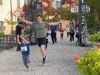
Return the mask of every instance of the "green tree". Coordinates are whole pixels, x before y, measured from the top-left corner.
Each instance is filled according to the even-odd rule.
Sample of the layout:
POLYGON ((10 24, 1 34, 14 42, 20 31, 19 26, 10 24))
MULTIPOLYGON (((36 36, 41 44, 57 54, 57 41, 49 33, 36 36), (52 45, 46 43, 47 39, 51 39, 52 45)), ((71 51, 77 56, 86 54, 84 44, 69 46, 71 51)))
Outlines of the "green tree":
POLYGON ((63 8, 61 7, 57 9, 56 8, 56 12, 60 17, 60 19, 69 20, 70 18, 70 12, 67 8, 63 8))
POLYGON ((90 13, 89 13, 87 17, 86 15, 87 21, 87 27, 88 29, 92 27, 92 30, 95 30, 93 32, 100 30, 97 28, 100 27, 100 0, 85 0, 86 3, 89 7, 90 5, 90 13))
POLYGON ((89 7, 90 5, 91 13, 92 14, 93 14, 95 20, 100 21, 100 16, 99 18, 100 14, 100 0, 85 0, 86 3, 89 7))
POLYGON ((43 20, 51 22, 49 21, 57 21, 61 19, 66 20, 71 20, 72 22, 73 19, 77 19, 78 15, 77 13, 71 13, 70 10, 69 11, 67 7, 65 8, 59 7, 61 8, 55 9, 54 9, 51 11, 47 11, 47 13, 43 16, 43 20), (47 18, 44 18, 48 16, 54 16, 54 18, 52 19, 45 19, 47 18))

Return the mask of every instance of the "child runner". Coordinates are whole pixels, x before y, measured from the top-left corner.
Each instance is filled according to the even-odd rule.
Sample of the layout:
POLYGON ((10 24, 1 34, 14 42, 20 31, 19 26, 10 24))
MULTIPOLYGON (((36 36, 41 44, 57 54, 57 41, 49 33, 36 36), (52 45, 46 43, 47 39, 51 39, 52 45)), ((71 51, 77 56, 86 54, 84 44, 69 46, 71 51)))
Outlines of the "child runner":
POLYGON ((64 31, 62 27, 59 32, 60 32, 60 38, 64 39, 63 38, 64 31))
POLYGON ((27 38, 24 38, 20 35, 21 36, 17 35, 17 40, 21 47, 21 50, 23 62, 26 68, 29 69, 28 63, 32 62, 30 61, 30 57, 29 54, 30 56, 30 51, 29 44, 27 40, 27 38), (22 42, 19 41, 19 36, 22 40, 22 42))
POLYGON ((48 41, 48 36, 51 34, 48 32, 46 32, 46 39, 45 50, 47 49, 48 41))

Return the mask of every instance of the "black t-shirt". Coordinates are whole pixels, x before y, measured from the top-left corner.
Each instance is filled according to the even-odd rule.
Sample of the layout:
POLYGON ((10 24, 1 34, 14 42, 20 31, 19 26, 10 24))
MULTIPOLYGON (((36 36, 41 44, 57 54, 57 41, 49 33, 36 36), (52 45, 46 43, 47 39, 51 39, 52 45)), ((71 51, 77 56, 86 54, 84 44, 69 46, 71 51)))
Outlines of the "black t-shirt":
POLYGON ((18 25, 16 27, 16 35, 19 35, 17 34, 21 35, 21 33, 22 27, 18 25))

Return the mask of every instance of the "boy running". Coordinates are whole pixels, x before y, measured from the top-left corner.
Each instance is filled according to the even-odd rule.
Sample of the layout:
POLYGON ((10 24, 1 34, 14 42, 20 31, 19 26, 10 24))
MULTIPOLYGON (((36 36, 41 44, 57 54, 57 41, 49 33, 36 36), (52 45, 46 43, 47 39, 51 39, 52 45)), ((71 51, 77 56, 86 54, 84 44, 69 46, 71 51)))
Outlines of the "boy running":
POLYGON ((23 62, 26 68, 29 69, 28 63, 32 62, 30 61, 30 57, 29 54, 30 56, 30 51, 29 44, 26 38, 24 38, 20 35, 21 36, 17 35, 17 40, 21 47, 21 50, 23 62), (21 38, 22 42, 19 41, 19 36, 21 38))

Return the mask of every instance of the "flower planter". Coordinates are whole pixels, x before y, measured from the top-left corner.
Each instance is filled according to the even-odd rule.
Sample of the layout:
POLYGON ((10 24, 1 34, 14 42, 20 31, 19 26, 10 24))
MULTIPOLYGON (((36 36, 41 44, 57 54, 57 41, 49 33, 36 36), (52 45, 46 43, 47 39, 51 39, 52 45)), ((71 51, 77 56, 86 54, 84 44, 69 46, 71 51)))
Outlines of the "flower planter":
POLYGON ((0 5, 2 5, 2 2, 0 2, 0 5))
POLYGON ((100 42, 90 42, 96 46, 99 46, 100 44, 100 42))

